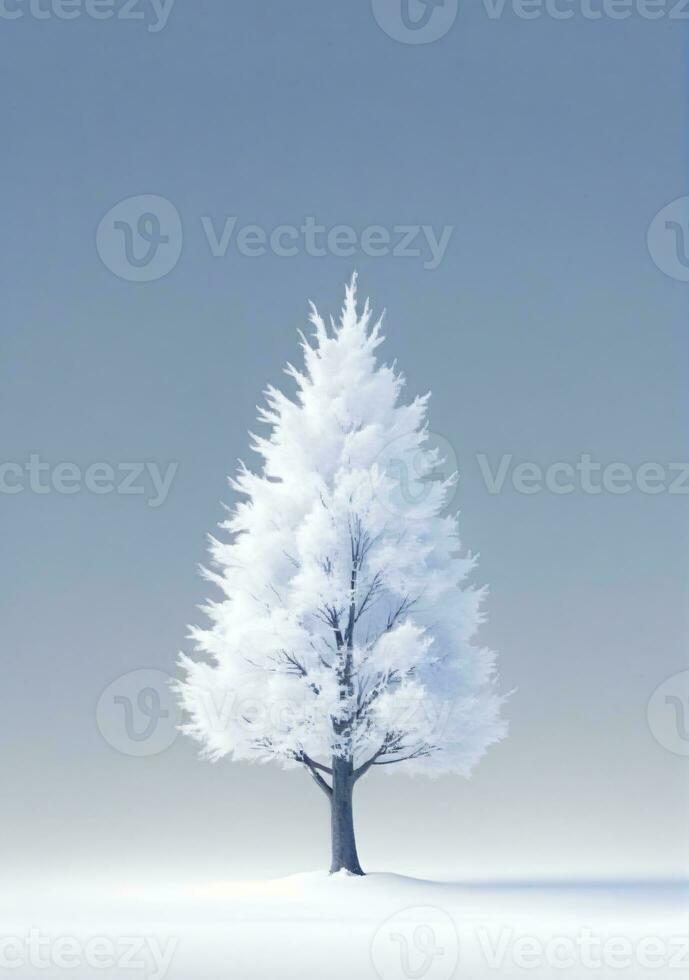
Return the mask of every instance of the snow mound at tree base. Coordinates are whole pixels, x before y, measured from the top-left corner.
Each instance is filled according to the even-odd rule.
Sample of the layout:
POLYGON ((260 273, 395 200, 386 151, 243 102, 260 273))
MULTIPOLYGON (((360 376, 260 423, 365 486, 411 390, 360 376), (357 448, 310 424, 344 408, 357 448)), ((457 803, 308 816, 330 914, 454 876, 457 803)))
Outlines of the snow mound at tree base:
POLYGON ((241 916, 250 916, 256 908, 264 915, 274 911, 282 918, 287 907, 298 915, 346 919, 368 917, 372 912, 402 903, 412 904, 445 903, 456 906, 463 888, 454 883, 426 880, 385 872, 369 872, 362 876, 342 870, 335 873, 323 870, 296 874, 281 878, 262 880, 217 882, 193 889, 192 895, 202 902, 213 900, 241 916))

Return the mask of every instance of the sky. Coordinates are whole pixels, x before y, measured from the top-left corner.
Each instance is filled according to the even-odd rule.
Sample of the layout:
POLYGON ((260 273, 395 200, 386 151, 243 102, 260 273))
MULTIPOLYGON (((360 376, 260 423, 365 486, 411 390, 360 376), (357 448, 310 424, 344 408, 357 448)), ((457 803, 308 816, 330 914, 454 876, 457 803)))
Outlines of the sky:
POLYGON ((686 195, 686 25, 668 14, 649 20, 639 0, 623 20, 562 0, 573 17, 524 17, 522 7, 469 1, 432 10, 413 3, 223 2, 99 6, 6 0, 0 14, 3 148, 0 345, 1 521, 0 613, 4 867, 17 878, 167 880, 266 877, 326 866, 329 828, 325 801, 304 773, 199 760, 197 746, 176 732, 165 683, 211 589, 199 576, 207 539, 234 498, 225 481, 240 457, 251 462, 247 436, 267 382, 289 386, 282 367, 296 357, 311 298, 325 314, 337 311, 353 269, 377 310, 387 309, 384 355, 406 373, 409 396, 431 390, 431 430, 458 458, 462 542, 481 557, 474 581, 491 587, 481 641, 499 652, 511 737, 490 751, 471 780, 373 774, 356 789, 359 854, 366 867, 462 879, 659 878, 686 874, 688 862, 687 612, 688 368, 686 205, 679 203, 649 229, 659 211, 686 195))

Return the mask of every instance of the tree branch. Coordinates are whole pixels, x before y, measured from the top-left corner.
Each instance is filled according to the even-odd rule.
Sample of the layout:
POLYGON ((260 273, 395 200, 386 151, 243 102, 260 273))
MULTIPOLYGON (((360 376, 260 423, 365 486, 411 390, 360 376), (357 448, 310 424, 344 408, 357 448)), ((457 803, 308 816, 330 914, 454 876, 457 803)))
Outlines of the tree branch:
POLYGON ((366 774, 375 762, 376 759, 383 754, 383 747, 381 747, 369 760, 354 771, 353 776, 354 781, 357 781, 366 774))
POLYGON ((318 772, 308 767, 312 777, 320 789, 324 792, 328 799, 332 799, 332 789, 318 772))
POLYGON ((402 737, 401 733, 396 733, 388 731, 385 735, 382 743, 380 747, 369 760, 356 770, 354 774, 356 780, 364 775, 376 762, 378 758, 390 751, 396 751, 398 747, 402 737))
POLYGON ((312 777, 318 786, 326 795, 330 799, 332 796, 332 788, 320 774, 318 769, 331 774, 332 770, 311 759, 304 753, 302 752, 294 755, 295 760, 302 763, 309 771, 312 777))
POLYGON ((332 768, 317 762, 309 757, 303 750, 299 755, 298 760, 309 766, 331 775, 333 771, 332 768))
POLYGON ((296 675, 307 680, 308 687, 316 695, 320 695, 320 689, 316 683, 307 679, 309 675, 307 670, 294 654, 289 653, 285 649, 279 650, 286 666, 283 670, 274 656, 267 659, 277 665, 273 667, 258 664, 254 661, 247 657, 244 658, 250 665, 266 672, 287 675, 296 675))
POLYGON ((387 765, 428 756, 438 747, 425 744, 420 746, 404 756, 397 756, 393 758, 384 758, 406 749, 401 744, 404 738, 404 732, 388 732, 385 737, 381 746, 372 756, 353 773, 355 781, 359 779, 367 773, 372 766, 387 765))
POLYGON ((355 623, 359 620, 379 589, 381 580, 381 572, 376 572, 365 595, 360 604, 356 612, 354 621, 355 623))
POLYGON ((388 759, 384 759, 381 761, 375 761, 371 764, 378 766, 392 764, 418 758, 429 756, 434 749, 428 746, 421 749, 417 750, 406 756, 388 759))

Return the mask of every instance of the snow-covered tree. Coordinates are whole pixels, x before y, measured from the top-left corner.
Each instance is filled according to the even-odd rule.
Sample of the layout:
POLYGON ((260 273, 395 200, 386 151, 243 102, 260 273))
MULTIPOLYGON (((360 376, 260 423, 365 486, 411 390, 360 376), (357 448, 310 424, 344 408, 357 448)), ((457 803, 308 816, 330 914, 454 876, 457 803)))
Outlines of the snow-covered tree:
POLYGON ((355 276, 347 290, 340 321, 327 327, 313 305, 310 319, 315 331, 311 343, 301 334, 305 368, 286 367, 297 386, 295 401, 270 385, 259 418, 271 428, 267 437, 253 436, 253 448, 263 459, 259 473, 242 464, 231 486, 242 497, 222 526, 230 541, 211 540, 212 569, 203 572, 222 591, 222 598, 203 607, 211 626, 191 631, 201 660, 180 657, 186 677, 176 686, 189 719, 183 730, 201 742, 208 757, 267 762, 306 769, 331 803, 332 869, 362 874, 355 842, 352 805, 355 782, 374 769, 401 765, 409 772, 469 774, 488 746, 502 738, 506 728, 499 715, 503 698, 495 690, 495 655, 471 643, 482 618, 480 606, 484 590, 462 584, 476 563, 472 555, 460 556, 457 518, 444 512, 457 477, 438 479, 440 453, 430 447, 426 420, 429 395, 402 403, 403 378, 393 366, 377 364, 376 351, 382 342, 380 320, 372 326, 369 302, 358 312, 355 276))

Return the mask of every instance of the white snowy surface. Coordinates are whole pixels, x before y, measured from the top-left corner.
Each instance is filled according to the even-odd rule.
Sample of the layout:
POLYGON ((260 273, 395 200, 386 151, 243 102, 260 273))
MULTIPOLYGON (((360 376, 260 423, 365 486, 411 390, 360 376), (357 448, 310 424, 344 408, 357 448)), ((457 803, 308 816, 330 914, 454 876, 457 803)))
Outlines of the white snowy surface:
POLYGON ((237 881, 152 888, 137 884, 94 887, 52 886, 38 894, 16 889, 2 900, 2 950, 7 961, 0 972, 18 978, 123 978, 157 980, 347 980, 427 978, 433 980, 529 977, 613 978, 683 977, 689 969, 689 886, 678 884, 463 884, 427 881, 380 873, 361 878, 318 872, 265 881, 237 881), (32 927, 42 936, 38 963, 26 944, 32 927), (85 961, 88 940, 103 958, 94 966, 85 961), (106 956, 109 941, 115 964, 106 956), (64 936, 72 943, 65 954, 64 936))

